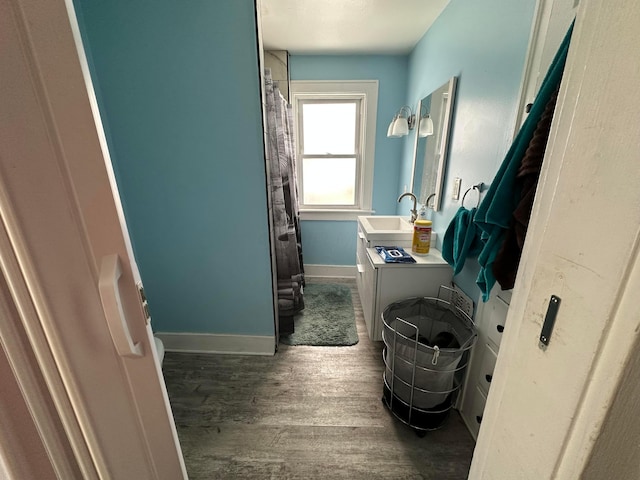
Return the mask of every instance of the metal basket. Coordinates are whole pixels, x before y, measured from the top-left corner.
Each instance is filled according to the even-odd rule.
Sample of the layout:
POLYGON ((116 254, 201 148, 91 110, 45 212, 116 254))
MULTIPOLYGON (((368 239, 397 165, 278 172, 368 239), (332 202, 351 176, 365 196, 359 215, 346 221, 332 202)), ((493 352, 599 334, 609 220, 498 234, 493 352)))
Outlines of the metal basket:
POLYGON ((456 402, 469 358, 469 354, 477 336, 475 325, 468 312, 473 309, 457 306, 467 302, 461 301, 456 290, 442 286, 438 298, 426 297, 415 297, 393 303, 386 307, 382 315, 383 325, 382 335, 384 343, 383 359, 385 364, 383 401, 396 417, 418 431, 434 430, 442 426, 456 402))

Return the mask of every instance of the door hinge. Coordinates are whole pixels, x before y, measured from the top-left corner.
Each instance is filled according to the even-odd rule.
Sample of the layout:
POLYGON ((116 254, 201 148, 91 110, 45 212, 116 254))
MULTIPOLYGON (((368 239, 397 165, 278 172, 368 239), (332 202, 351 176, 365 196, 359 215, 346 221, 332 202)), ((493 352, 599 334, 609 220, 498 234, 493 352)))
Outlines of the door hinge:
POLYGON ((144 288, 141 283, 138 283, 137 286, 140 299, 142 307, 145 317, 147 323, 151 322, 150 321, 150 312, 149 310, 147 298, 144 291, 144 288))

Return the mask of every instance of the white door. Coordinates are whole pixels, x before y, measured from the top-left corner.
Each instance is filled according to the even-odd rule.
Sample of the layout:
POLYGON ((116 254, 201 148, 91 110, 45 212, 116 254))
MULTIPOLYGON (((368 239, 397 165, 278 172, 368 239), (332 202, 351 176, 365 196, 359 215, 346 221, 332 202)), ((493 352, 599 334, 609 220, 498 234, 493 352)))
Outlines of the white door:
MULTIPOLYGON (((0 307, 15 305, 15 322, 0 322, 0 332, 8 359, 19 366, 19 350, 12 349, 7 337, 23 338, 33 353, 55 407, 50 429, 65 437, 40 433, 48 452, 74 452, 60 468, 74 472, 74 461, 83 478, 146 479, 172 479, 187 478, 162 375, 156 363, 151 330, 136 287, 137 274, 117 193, 94 95, 71 1, 0 0, 0 60, 2 67, 0 89, 0 266, 11 298, 0 298, 0 307), (63 448, 67 440, 71 448, 63 448)), ((45 425, 46 410, 30 407, 37 424, 45 425)))
MULTIPOLYGON (((637 304, 640 287, 640 170, 637 158, 640 151, 640 91, 637 86, 640 64, 637 27, 640 23, 640 3, 634 0, 619 1, 614 10, 605 0, 581 1, 522 259, 470 473, 471 479, 581 479, 588 463, 594 472, 590 457, 602 431, 607 428, 607 413, 617 396, 626 394, 619 387, 627 362, 635 356, 640 328, 637 304), (539 338, 551 295, 556 295, 562 299, 547 350, 539 348, 539 338)), ((636 462, 637 439, 622 439, 606 464, 597 466, 607 473, 594 478, 632 478, 615 472, 621 465, 636 462)), ((637 419, 637 397, 629 414, 629 419, 637 419)))
POLYGON ((536 11, 531 34, 521 92, 521 100, 517 118, 515 136, 527 117, 527 105, 534 101, 545 75, 548 70, 559 47, 571 23, 576 15, 579 0, 537 0, 536 11))

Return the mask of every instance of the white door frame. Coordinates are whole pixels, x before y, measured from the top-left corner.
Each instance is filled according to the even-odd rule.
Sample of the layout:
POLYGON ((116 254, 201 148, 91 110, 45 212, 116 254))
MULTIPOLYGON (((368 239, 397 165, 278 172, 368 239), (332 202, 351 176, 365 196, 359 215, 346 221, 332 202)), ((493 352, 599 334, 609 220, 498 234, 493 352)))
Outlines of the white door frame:
MULTIPOLYGON (((42 2, 34 0, 0 0, 0 58, 3 68, 0 101, 0 269, 7 286, 0 308, 17 313, 0 323, 0 340, 37 425, 45 450, 61 458, 51 462, 62 478, 187 478, 162 375, 157 365, 152 333, 136 288, 137 272, 114 184, 106 143, 71 0, 42 2), (98 286, 104 258, 116 254, 123 272, 115 286, 119 291, 123 327, 140 346, 142 355, 136 358, 123 356, 116 350, 98 286), (23 351, 15 348, 14 339, 22 339, 23 351), (43 377, 30 385, 30 378, 43 377)), ((0 463, 7 465, 6 454, 0 463)))
POLYGON ((625 367, 634 353, 640 329, 636 296, 640 288, 640 200, 638 156, 640 149, 640 93, 636 87, 640 61, 637 52, 637 26, 640 19, 640 5, 633 0, 623 0, 613 9, 603 0, 582 0, 579 9, 559 98, 508 318, 469 476, 473 479, 551 478, 566 479, 581 478, 618 390, 625 367), (538 339, 551 294, 557 294, 562 300, 549 347, 545 352, 538 348, 538 339))
POLYGON ((538 92, 545 74, 550 67, 553 57, 562 41, 571 22, 575 18, 579 0, 537 0, 530 34, 525 66, 520 87, 520 99, 516 117, 514 138, 518 133, 528 114, 527 105, 533 102, 538 92))

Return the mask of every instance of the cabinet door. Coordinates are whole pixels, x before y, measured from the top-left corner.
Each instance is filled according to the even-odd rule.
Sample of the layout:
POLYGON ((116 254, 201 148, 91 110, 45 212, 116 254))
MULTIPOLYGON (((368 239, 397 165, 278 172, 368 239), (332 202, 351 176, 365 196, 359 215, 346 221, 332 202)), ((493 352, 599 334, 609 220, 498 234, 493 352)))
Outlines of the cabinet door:
POLYGON ((485 318, 482 323, 488 338, 497 347, 499 347, 502 340, 503 332, 505 328, 508 310, 509 306, 498 296, 493 296, 485 306, 484 310, 485 318))
POLYGON ((440 286, 450 284, 452 277, 452 270, 447 264, 427 267, 421 267, 413 265, 395 265, 378 269, 376 304, 374 316, 376 327, 373 333, 372 340, 381 341, 382 322, 381 316, 385 308, 391 303, 413 297, 436 297, 440 286))
POLYGON ((481 390, 487 395, 491 384, 493 379, 493 375, 497 358, 497 355, 488 344, 482 347, 484 350, 482 356, 482 365, 481 363, 478 379, 478 384, 481 390))
POLYGON ((472 391, 465 397, 463 408, 461 412, 462 416, 474 439, 477 439, 484 412, 484 410, 487 398, 485 394, 477 387, 472 387, 472 391))
POLYGON ((359 292, 363 309, 364 316, 368 334, 371 339, 373 339, 374 332, 377 319, 374 318, 374 311, 375 295, 377 279, 377 271, 373 266, 368 257, 365 250, 365 257, 361 265, 358 266, 359 270, 362 266, 362 273, 358 272, 358 275, 361 280, 362 287, 359 287, 359 292))

